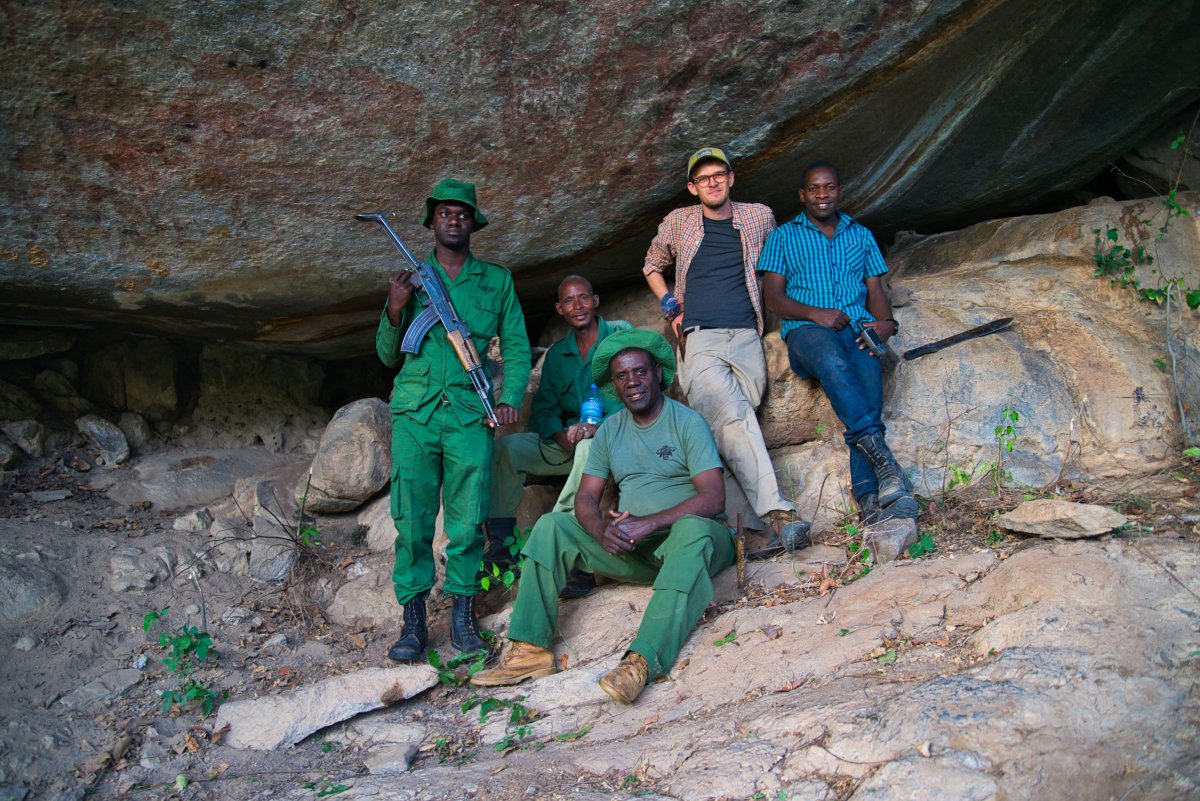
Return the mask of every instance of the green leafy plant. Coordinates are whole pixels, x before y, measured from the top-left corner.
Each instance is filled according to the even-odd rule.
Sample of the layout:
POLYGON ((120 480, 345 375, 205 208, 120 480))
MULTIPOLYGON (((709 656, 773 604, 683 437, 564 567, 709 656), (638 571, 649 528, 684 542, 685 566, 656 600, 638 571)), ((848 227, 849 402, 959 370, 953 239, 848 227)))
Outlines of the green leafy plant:
POLYGON ((573 742, 582 738, 588 734, 592 729, 594 724, 589 723, 579 729, 572 731, 562 733, 554 736, 555 740, 561 742, 573 742))
POLYGON ((853 524, 847 524, 842 529, 849 537, 846 548, 850 565, 857 561, 863 565, 847 580, 852 581, 864 577, 871 572, 874 557, 864 543, 861 529, 853 524))
MULTIPOLYGON (((210 635, 195 626, 180 626, 174 629, 162 631, 159 635, 159 645, 166 651, 162 661, 165 667, 178 678, 178 686, 161 692, 162 710, 165 714, 174 707, 182 710, 193 704, 197 704, 203 717, 208 717, 215 708, 218 698, 228 697, 227 690, 217 694, 204 683, 190 676, 207 660, 217 655, 210 635)), ((146 633, 169 612, 169 606, 159 610, 152 610, 143 616, 143 629, 146 633)))
POLYGON ((949 464, 947 470, 949 477, 949 481, 947 487, 947 492, 952 491, 957 487, 962 487, 968 485, 974 477, 975 471, 975 467, 965 468, 955 464, 949 464))
POLYGON ((1182 456, 1189 459, 1200 461, 1200 447, 1190 447, 1182 450, 1182 456))
POLYGON ((475 707, 479 708, 479 723, 485 723, 492 712, 503 709, 509 710, 506 722, 506 734, 494 746, 496 751, 503 752, 516 747, 531 734, 532 729, 529 724, 540 715, 523 704, 524 696, 508 699, 473 695, 461 704, 461 711, 466 712, 475 707))
MULTIPOLYGON (((481 562, 480 567, 482 574, 480 581, 480 585, 484 591, 488 591, 494 586, 502 586, 506 589, 511 588, 518 576, 513 567, 503 567, 497 563, 481 562)), ((515 565, 527 540, 531 530, 514 527, 514 534, 505 539, 504 546, 509 555, 509 565, 515 565)))
POLYGON ((924 531, 920 533, 918 541, 909 545, 907 551, 910 557, 914 559, 936 551, 937 547, 932 532, 924 531))
POLYGON ((897 652, 895 648, 888 648, 884 653, 876 658, 879 665, 890 665, 895 663, 897 659, 897 652))
POLYGON ((298 529, 297 535, 300 541, 307 547, 317 547, 321 545, 319 537, 319 529, 314 526, 303 526, 298 529))
POLYGON ((1130 232, 1137 241, 1133 247, 1122 244, 1120 231, 1107 224, 1104 229, 1093 229, 1096 239, 1095 257, 1097 277, 1106 276, 1114 283, 1133 291, 1142 299, 1164 308, 1164 339, 1168 358, 1155 363, 1171 375, 1183 431, 1188 446, 1196 445, 1194 430, 1189 424, 1181 387, 1187 385, 1188 377, 1179 374, 1189 366, 1181 357, 1179 333, 1191 324, 1180 314, 1173 320, 1172 308, 1200 309, 1200 283, 1190 287, 1183 276, 1168 274, 1160 259, 1149 272, 1157 276, 1156 286, 1145 285, 1138 277, 1138 266, 1155 264, 1156 259, 1146 252, 1145 245, 1152 247, 1157 258, 1159 251, 1158 245, 1166 238, 1173 220, 1192 215, 1180 202, 1178 193, 1187 161, 1200 158, 1193 146, 1200 116, 1199 111, 1187 132, 1179 135, 1169 145, 1178 155, 1175 168, 1166 194, 1161 200, 1162 210, 1152 219, 1141 220, 1141 227, 1153 227, 1156 218, 1161 220, 1153 239, 1139 227, 1130 232))
POLYGON ((735 641, 737 637, 737 633, 736 630, 731 630, 723 637, 713 641, 713 645, 717 647, 721 647, 735 641))
POLYGON ((489 653, 483 649, 461 653, 456 656, 448 662, 443 663, 440 653, 434 649, 430 649, 427 653, 428 664, 435 669, 440 683, 444 686, 451 687, 456 687, 465 685, 471 676, 483 669, 485 663, 489 653), (460 673, 459 669, 465 666, 465 675, 460 673))
POLYGON ((1016 410, 1006 406, 1001 412, 1000 424, 996 425, 994 430, 997 447, 997 458, 995 462, 987 464, 984 469, 986 474, 991 477, 994 487, 994 494, 998 495, 1006 483, 1012 480, 1012 474, 1004 468, 1005 454, 1011 454, 1018 435, 1017 426, 1020 420, 1019 414, 1016 410))

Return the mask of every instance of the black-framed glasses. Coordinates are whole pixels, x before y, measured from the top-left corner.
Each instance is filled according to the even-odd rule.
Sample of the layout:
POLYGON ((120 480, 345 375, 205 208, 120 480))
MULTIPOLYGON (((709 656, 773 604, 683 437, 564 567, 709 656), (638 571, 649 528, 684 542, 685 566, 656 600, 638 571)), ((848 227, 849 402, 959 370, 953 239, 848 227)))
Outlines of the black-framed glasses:
POLYGON ((691 179, 692 183, 705 188, 711 185, 719 185, 725 182, 729 175, 729 171, 720 171, 710 174, 696 177, 691 179))

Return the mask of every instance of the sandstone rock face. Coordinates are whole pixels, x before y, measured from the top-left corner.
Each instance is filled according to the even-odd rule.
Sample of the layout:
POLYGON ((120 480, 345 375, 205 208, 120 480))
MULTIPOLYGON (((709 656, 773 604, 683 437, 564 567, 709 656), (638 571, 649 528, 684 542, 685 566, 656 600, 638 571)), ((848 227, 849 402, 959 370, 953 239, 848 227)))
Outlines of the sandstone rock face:
POLYGON ((152 420, 169 419, 175 415, 180 401, 177 390, 178 357, 169 341, 157 338, 139 339, 105 344, 90 350, 84 362, 83 385, 87 397, 114 408, 136 412, 152 420))
MULTIPOLYGON (((585 737, 556 749, 547 760, 526 759, 519 779, 488 767, 483 747, 475 760, 481 796, 517 797, 542 769, 568 775, 627 775, 636 764, 665 798, 713 800, 750 797, 833 798, 824 783, 861 782, 853 798, 1079 798, 1079 777, 1088 776, 1089 796, 1117 798, 1136 783, 1147 798, 1187 797, 1197 791, 1195 772, 1181 768, 1197 710, 1189 689, 1195 599, 1162 572, 1167 564, 1185 585, 1200 572, 1200 556, 1191 542, 1080 541, 1030 547, 1002 560, 992 551, 884 564, 831 596, 734 606, 697 628, 665 681, 650 684, 633 707, 613 704, 595 682, 619 657, 636 627, 645 588, 611 587, 563 607, 563 637, 554 645, 567 670, 496 694, 540 712, 529 737, 533 741, 588 729, 585 737), (578 620, 602 619, 610 636, 575 635, 567 615, 578 620), (626 607, 624 618, 608 618, 603 609, 626 607), (698 719, 706 736, 696 738, 698 719)), ((433 767, 415 774, 363 779, 355 790, 392 801, 462 777, 433 767)), ((786 582, 812 586, 806 565, 780 571, 763 582, 767 589, 786 582)), ((502 716, 493 715, 481 729, 481 742, 494 744, 510 733, 502 716)), ((717 598, 730 598, 729 570, 718 577, 717 598)))
POLYGON ((61 353, 70 350, 76 340, 76 335, 68 331, 52 331, 14 327, 0 327, 0 361, 24 360, 49 354, 61 353))
POLYGON ((200 396, 191 418, 191 428, 184 438, 200 447, 232 448, 261 445, 274 452, 312 449, 317 442, 312 432, 319 432, 328 415, 316 402, 323 379, 322 368, 310 361, 299 357, 252 354, 222 346, 205 346, 200 357, 200 396))
POLYGON ((1120 164, 1123 174, 1118 174, 1118 184, 1127 197, 1166 195, 1174 185, 1180 190, 1200 190, 1200 161, 1186 155, 1187 141, 1179 142, 1179 137, 1195 131, 1200 106, 1192 106, 1169 120, 1153 132, 1123 157, 1120 164))
POLYGON ((354 211, 395 209, 400 232, 420 254, 431 240, 414 222, 428 187, 447 173, 478 180, 493 225, 478 238, 479 252, 514 268, 523 296, 547 294, 567 270, 582 271, 609 287, 630 279, 662 212, 683 198, 685 156, 702 144, 723 144, 737 161, 739 193, 791 215, 801 166, 818 155, 843 163, 858 212, 882 230, 933 225, 1013 204, 1090 177, 1136 142, 1139 120, 1152 127, 1195 100, 1200 11, 1190 2, 887 1, 831 5, 747 1, 731 7, 668 3, 403 5, 336 9, 302 0, 255 11, 237 3, 96 5, 74 2, 13 8, 2 57, 4 183, 0 289, 10 319, 116 325, 327 353, 366 352, 396 256, 381 233, 351 219, 354 211))

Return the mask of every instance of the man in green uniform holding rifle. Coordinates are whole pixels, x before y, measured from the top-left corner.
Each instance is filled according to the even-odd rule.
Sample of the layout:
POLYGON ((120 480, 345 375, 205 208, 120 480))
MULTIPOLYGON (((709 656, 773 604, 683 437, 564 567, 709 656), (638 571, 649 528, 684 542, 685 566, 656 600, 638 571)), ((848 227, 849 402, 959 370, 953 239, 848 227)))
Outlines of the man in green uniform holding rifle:
POLYGON ((522 312, 508 270, 472 256, 469 237, 489 223, 477 206, 475 185, 449 178, 438 183, 426 201, 421 224, 432 229, 436 243, 428 258, 479 353, 484 353, 491 338, 498 335, 506 373, 492 422, 445 329, 436 325, 425 334, 415 352, 404 353, 400 347, 406 330, 421 311, 414 272, 405 269, 390 278, 387 304, 378 326, 376 344, 379 357, 388 367, 398 367, 390 402, 393 425, 392 448, 391 512, 396 529, 393 581, 397 601, 405 608, 403 633, 387 654, 395 661, 425 661, 427 648, 426 599, 435 582, 433 541, 439 502, 444 499, 444 526, 448 538, 445 592, 453 597, 451 642, 459 652, 487 648, 479 633, 472 600, 480 588, 477 577, 484 547, 482 525, 487 512, 494 433, 491 426, 516 423, 530 372, 530 350, 522 312))

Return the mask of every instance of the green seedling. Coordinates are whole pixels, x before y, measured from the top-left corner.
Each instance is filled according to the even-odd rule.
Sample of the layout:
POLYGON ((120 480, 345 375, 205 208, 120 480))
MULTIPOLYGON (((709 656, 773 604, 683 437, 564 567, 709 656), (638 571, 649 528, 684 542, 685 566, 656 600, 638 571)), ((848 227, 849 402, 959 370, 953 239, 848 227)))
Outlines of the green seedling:
POLYGON ((910 557, 914 559, 936 551, 937 547, 931 532, 925 531, 920 533, 918 541, 910 545, 907 550, 910 557))
MULTIPOLYGON (((210 656, 215 657, 217 652, 208 633, 193 626, 180 626, 173 630, 159 632, 159 645, 167 652, 162 661, 167 670, 177 675, 179 683, 177 687, 161 692, 162 712, 167 713, 173 708, 184 709, 193 704, 198 705, 203 717, 208 717, 215 707, 218 699, 228 697, 228 692, 215 693, 203 682, 190 677, 210 656)), ((152 610, 143 616, 143 630, 148 633, 155 623, 164 618, 170 607, 165 607, 161 610, 152 610)))
POLYGON ((737 633, 736 630, 731 630, 723 637, 713 641, 713 645, 717 647, 721 647, 735 641, 737 637, 737 633))
POLYGON ((590 732, 594 724, 589 723, 579 729, 553 736, 555 740, 561 742, 573 742, 582 738, 590 732))

